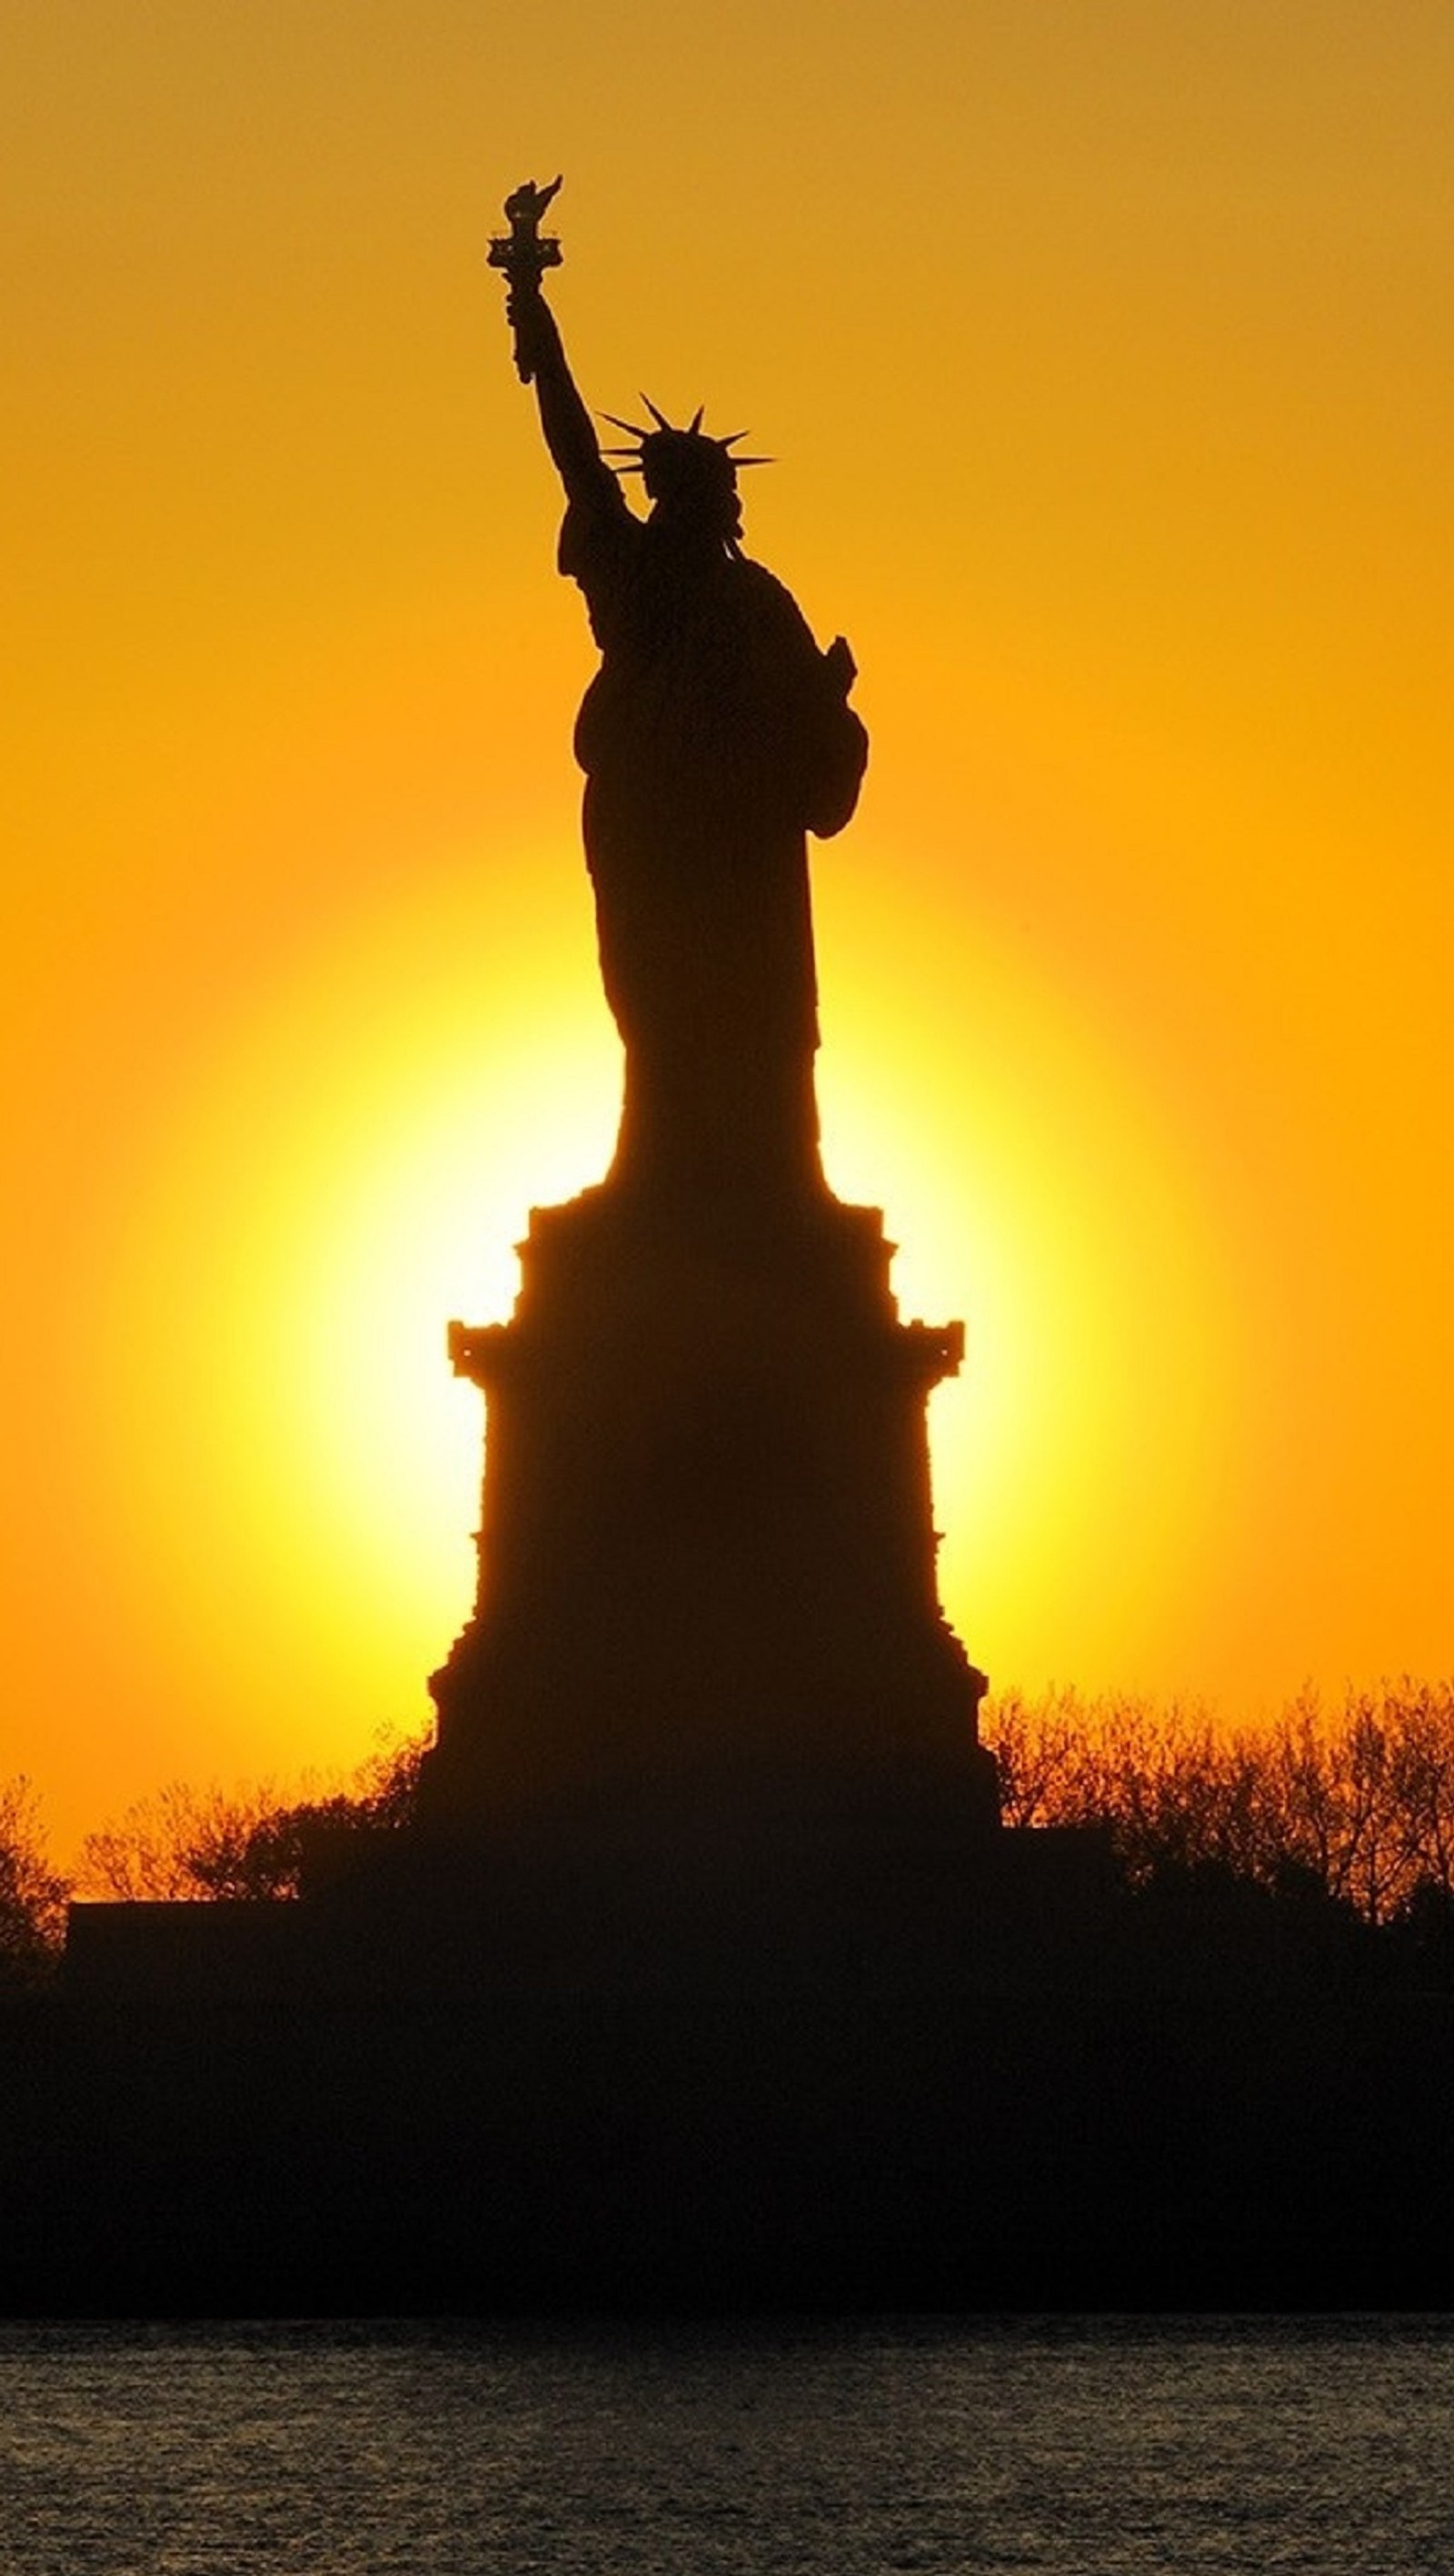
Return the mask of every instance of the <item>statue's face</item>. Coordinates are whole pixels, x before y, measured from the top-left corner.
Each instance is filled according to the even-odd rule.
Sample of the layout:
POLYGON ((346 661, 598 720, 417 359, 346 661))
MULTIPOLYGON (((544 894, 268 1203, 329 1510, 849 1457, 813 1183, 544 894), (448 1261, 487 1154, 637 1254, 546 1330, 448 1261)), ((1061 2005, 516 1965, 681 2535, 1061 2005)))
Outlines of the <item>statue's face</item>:
POLYGON ((667 429, 643 438, 640 450, 645 491, 653 504, 652 519, 687 537, 719 544, 731 544, 741 535, 742 517, 733 464, 720 443, 688 432, 667 429))
POLYGON ((651 518, 667 527, 714 544, 734 543, 742 536, 742 507, 735 487, 725 483, 717 489, 666 491, 655 499, 651 518))

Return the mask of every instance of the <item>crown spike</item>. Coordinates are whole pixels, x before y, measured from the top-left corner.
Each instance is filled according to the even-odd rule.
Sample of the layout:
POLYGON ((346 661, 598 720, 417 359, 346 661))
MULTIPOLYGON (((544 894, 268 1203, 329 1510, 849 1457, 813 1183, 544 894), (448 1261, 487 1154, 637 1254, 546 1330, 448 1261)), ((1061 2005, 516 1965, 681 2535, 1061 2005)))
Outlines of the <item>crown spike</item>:
POLYGON ((643 393, 640 397, 660 430, 667 431, 673 427, 668 419, 649 397, 643 393))

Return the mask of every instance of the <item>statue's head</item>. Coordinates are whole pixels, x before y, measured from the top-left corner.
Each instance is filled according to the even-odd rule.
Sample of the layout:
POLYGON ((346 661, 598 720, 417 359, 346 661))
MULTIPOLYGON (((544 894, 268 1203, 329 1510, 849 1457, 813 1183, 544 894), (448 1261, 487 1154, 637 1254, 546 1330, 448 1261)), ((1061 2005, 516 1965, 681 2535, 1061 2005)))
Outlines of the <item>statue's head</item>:
POLYGON ((731 452, 746 431, 719 438, 701 430, 702 409, 685 428, 674 427, 648 398, 643 398, 656 426, 647 430, 607 415, 613 425, 627 431, 635 443, 631 448, 607 451, 626 460, 615 468, 620 474, 639 473, 653 508, 651 516, 733 544, 741 532, 741 512, 736 480, 738 468, 770 461, 759 457, 734 457, 731 452))

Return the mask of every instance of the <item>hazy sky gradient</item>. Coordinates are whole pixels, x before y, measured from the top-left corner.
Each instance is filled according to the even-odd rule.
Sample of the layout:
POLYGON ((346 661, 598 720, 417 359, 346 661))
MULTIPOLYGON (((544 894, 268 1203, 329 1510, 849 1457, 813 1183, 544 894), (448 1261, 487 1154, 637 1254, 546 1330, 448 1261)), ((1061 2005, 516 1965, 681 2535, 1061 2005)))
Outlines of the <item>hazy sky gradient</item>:
POLYGON ((5 989, 4 1608, 11 1700, 0 1764, 34 1774, 64 1835, 159 1781, 330 1766, 423 1714, 422 1678, 466 1613, 479 1415, 442 1360, 444 1318, 505 1311, 525 1208, 597 1177, 610 1147, 615 1048, 595 984, 568 731, 591 657, 578 597, 552 573, 557 504, 482 255, 508 186, 565 168, 558 310, 590 400, 707 410, 780 460, 748 481, 748 543, 857 654, 874 755, 860 820, 816 859, 829 1167, 841 1191, 886 1207, 905 1311, 968 1319, 967 1376, 933 1408, 946 1598, 971 1652, 998 1680, 1202 1692, 1251 1714, 1301 1682, 1450 1668, 1454 1493, 1449 604, 1454 18, 1444 5, 1186 1, 496 9, 418 0, 8 0, 0 21, 7 401, 0 418, 9 615, 5 989))

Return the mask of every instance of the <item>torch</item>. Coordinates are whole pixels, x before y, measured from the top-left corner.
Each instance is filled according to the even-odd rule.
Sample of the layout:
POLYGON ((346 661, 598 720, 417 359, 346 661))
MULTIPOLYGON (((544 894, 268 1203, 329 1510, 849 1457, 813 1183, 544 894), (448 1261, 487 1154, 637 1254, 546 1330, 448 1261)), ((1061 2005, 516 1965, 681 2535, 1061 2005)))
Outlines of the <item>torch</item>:
MULTIPOLYGON (((512 307, 515 295, 537 296, 544 271, 563 262, 559 238, 539 233, 540 220, 562 183, 559 176, 545 187, 526 181, 506 199, 503 210, 510 227, 509 233, 491 237, 487 263, 505 273, 512 295, 506 311, 514 322, 512 307)), ((521 354, 517 333, 516 364, 521 382, 528 384, 532 378, 532 366, 521 354)))

